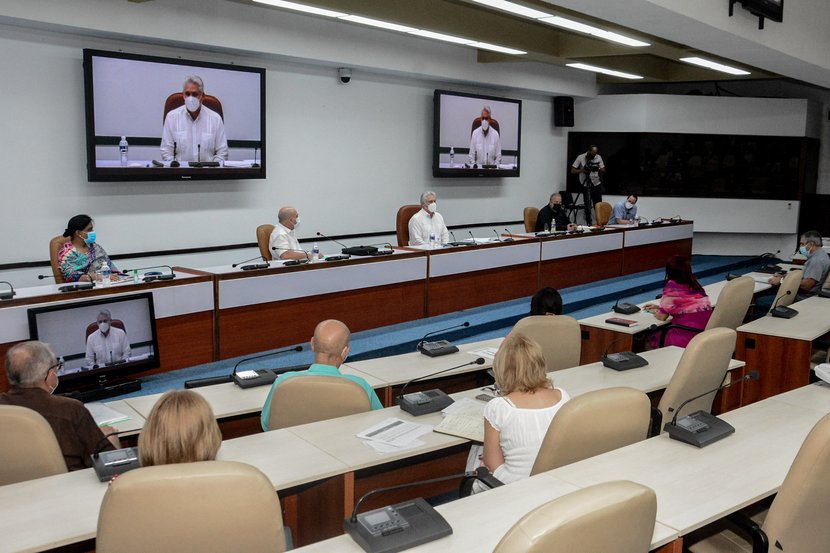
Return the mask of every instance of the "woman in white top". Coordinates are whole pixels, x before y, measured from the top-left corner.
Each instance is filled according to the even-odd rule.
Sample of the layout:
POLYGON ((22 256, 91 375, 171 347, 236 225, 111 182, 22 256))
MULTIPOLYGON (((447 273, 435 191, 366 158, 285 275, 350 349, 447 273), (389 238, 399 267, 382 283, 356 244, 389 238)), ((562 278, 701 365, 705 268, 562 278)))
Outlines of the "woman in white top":
POLYGON ((544 437, 555 414, 570 397, 565 391, 554 387, 547 378, 544 358, 540 346, 534 341, 521 335, 511 335, 504 340, 495 357, 493 366, 497 385, 502 395, 490 401, 484 409, 485 425, 483 457, 483 463, 501 482, 508 483, 528 477, 544 437))

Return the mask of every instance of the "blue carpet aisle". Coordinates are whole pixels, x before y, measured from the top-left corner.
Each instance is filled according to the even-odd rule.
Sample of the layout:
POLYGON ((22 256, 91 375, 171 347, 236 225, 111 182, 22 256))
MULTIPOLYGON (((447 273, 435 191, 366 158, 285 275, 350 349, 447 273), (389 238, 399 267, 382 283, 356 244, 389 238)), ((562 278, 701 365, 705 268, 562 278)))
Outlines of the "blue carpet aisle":
MULTIPOLYGON (((348 362, 412 352, 423 335, 432 331, 450 327, 469 321, 470 327, 442 334, 439 338, 461 343, 503 337, 519 319, 526 315, 529 308, 529 297, 360 332, 353 334, 348 362)), ((565 313, 578 319, 607 312, 617 299, 637 303, 651 299, 663 289, 664 269, 659 269, 560 290, 565 307, 565 313)), ((238 357, 142 378, 142 391, 117 397, 119 399, 157 393, 173 388, 182 389, 186 380, 229 374, 236 363, 245 357, 238 357)), ((692 257, 695 273, 703 285, 723 280, 728 272, 741 274, 776 260, 745 256, 696 256, 692 257)), ((284 354, 259 361, 244 364, 245 369, 272 368, 312 363, 313 356, 305 342, 303 352, 284 354)))

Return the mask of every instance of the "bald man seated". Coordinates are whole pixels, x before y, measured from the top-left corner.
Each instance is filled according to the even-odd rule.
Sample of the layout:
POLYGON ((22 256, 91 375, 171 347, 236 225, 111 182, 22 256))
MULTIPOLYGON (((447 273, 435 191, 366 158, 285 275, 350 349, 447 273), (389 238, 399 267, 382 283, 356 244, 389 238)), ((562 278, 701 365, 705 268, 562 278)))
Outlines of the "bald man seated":
POLYGON ((293 259, 298 260, 303 260, 310 259, 310 254, 301 249, 299 242, 295 235, 295 231, 298 227, 300 223, 299 214, 296 208, 290 206, 286 206, 279 209, 278 214, 278 222, 271 234, 269 240, 269 246, 273 259, 289 260, 293 259))
POLYGON ((91 456, 97 448, 105 450, 121 447, 117 436, 109 436, 109 441, 105 440, 105 435, 115 431, 111 426, 98 427, 90 413, 79 400, 52 395, 58 384, 58 373, 64 363, 58 362, 49 345, 38 341, 28 341, 13 346, 7 353, 5 363, 6 374, 11 387, 8 392, 0 395, 0 404, 21 406, 34 410, 46 419, 55 434, 69 471, 92 467, 91 456))
POLYGON ((305 376, 329 376, 345 378, 353 381, 360 385, 367 393, 373 410, 383 408, 373 388, 361 377, 341 374, 339 368, 345 360, 349 353, 350 331, 346 325, 340 321, 331 319, 318 324, 310 341, 310 346, 315 355, 314 362, 307 370, 283 373, 274 382, 270 390, 262 410, 261 423, 263 431, 268 431, 268 427, 272 398, 278 386, 290 378, 305 376))

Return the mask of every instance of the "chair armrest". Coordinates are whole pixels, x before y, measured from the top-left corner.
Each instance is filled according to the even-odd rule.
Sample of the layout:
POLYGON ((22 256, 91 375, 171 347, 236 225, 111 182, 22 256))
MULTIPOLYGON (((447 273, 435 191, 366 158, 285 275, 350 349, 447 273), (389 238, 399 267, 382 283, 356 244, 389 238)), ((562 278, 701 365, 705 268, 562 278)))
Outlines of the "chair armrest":
POLYGON ((768 538, 759 525, 754 521, 743 513, 739 511, 726 516, 727 520, 741 529, 749 535, 753 544, 753 553, 768 553, 769 549, 769 542, 768 538))
POLYGON ((648 436, 650 438, 658 435, 661 433, 662 419, 663 419, 661 411, 655 407, 651 407, 651 411, 650 424, 648 436))

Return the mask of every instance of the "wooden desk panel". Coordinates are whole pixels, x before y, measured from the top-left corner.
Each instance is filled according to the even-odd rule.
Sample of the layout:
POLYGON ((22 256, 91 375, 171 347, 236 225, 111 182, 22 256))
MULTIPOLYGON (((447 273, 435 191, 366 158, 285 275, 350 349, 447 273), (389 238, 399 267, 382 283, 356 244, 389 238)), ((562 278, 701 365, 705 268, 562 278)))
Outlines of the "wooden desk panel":
POLYGON ((428 305, 426 316, 433 316, 533 295, 537 289, 538 271, 538 262, 519 265, 428 279, 427 301, 428 305))
POLYGON ((585 255, 559 259, 542 261, 540 265, 539 285, 537 289, 548 286, 559 289, 616 277, 620 276, 622 268, 623 251, 621 250, 591 253, 585 255))
POLYGON ((580 324, 581 332, 581 345, 580 364, 584 364, 593 363, 601 360, 602 356, 606 353, 613 353, 625 351, 633 351, 634 345, 634 334, 626 334, 607 329, 580 324))
POLYGON ((660 242, 641 246, 625 247, 622 268, 622 274, 625 275, 655 269, 664 268, 667 260, 674 255, 680 255, 691 256, 692 252, 692 238, 665 242, 660 242))
POLYGON ((746 371, 757 370, 761 377, 755 381, 747 381, 741 384, 741 405, 746 405, 809 384, 810 360, 813 342, 739 331, 736 346, 736 357, 746 362, 746 371))

